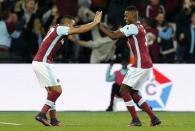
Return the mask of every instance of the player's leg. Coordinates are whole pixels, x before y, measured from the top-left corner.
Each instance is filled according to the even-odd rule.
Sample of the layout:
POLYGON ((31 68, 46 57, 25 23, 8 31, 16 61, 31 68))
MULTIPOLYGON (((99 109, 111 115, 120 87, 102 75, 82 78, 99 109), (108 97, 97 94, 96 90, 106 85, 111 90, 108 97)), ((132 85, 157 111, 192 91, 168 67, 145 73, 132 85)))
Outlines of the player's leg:
POLYGON ((130 124, 127 126, 141 126, 141 123, 137 115, 137 113, 134 106, 134 102, 130 94, 130 87, 124 84, 122 84, 122 86, 120 88, 120 93, 122 97, 129 112, 131 114, 132 120, 130 124))
POLYGON ((143 96, 139 95, 139 92, 135 90, 132 90, 131 93, 131 95, 134 101, 138 106, 138 107, 147 113, 151 120, 151 126, 159 125, 161 122, 156 116, 150 107, 147 103, 142 97, 143 96))
MULTIPOLYGON (((49 109, 51 108, 52 104, 51 105, 52 102, 49 103, 48 99, 46 102, 39 113, 35 116, 35 119, 40 122, 44 125, 47 126, 51 126, 51 125, 48 120, 46 115, 49 109)), ((50 93, 51 93, 48 88, 44 88, 47 90, 47 99, 50 93)))
MULTIPOLYGON (((35 119, 39 121, 45 125, 47 126, 51 126, 51 125, 47 120, 47 119, 46 115, 49 110, 54 106, 56 101, 60 95, 61 95, 62 91, 59 81, 59 78, 57 76, 53 66, 51 64, 39 62, 33 62, 33 68, 41 86, 41 87, 45 87, 48 93, 47 99, 46 102, 42 108, 40 112, 35 118, 35 119)), ((55 112, 54 113, 55 115, 55 112)))
POLYGON ((56 116, 56 111, 52 111, 52 113, 51 114, 53 118, 51 122, 51 125, 47 120, 47 119, 46 115, 48 111, 52 108, 55 108, 55 103, 59 96, 61 95, 62 91, 61 86, 50 86, 52 87, 47 87, 46 89, 48 93, 47 99, 46 102, 42 108, 40 112, 35 118, 37 120, 43 123, 44 125, 48 126, 55 125, 53 126, 57 126, 59 125, 59 121, 58 123, 56 116))
POLYGON ((52 106, 49 112, 50 118, 51 119, 50 124, 53 126, 61 126, 59 127, 63 126, 63 123, 61 122, 57 119, 57 115, 55 105, 53 105, 53 108, 52 106))
POLYGON ((148 105, 145 100, 140 96, 138 92, 141 88, 149 76, 151 72, 151 69, 140 69, 139 71, 138 69, 137 79, 136 77, 137 81, 137 82, 133 88, 131 88, 131 95, 135 103, 137 103, 138 107, 139 107, 144 111, 147 113, 151 120, 151 126, 153 126, 157 125, 161 123, 159 119, 157 118, 152 110, 148 105))
POLYGON ((131 90, 131 95, 134 101, 138 106, 138 107, 147 113, 150 118, 153 118, 155 116, 153 112, 146 102, 142 97, 142 96, 138 94, 140 93, 136 90, 131 89, 133 90, 131 90))
MULTIPOLYGON (((52 88, 51 86, 50 91, 50 92, 54 93, 52 92, 57 92, 60 94, 58 95, 53 95, 53 97, 57 97, 53 99, 55 100, 53 101, 56 101, 54 103, 51 107, 49 111, 49 114, 51 119, 50 124, 53 126, 63 126, 63 122, 62 124, 57 118, 56 110, 56 106, 55 103, 59 97, 62 92, 62 90, 60 86, 56 86, 58 87, 54 87, 52 88)), ((51 95, 50 93, 50 97, 52 97, 51 95)))
POLYGON ((118 88, 119 88, 117 84, 115 82, 112 86, 111 94, 110 99, 110 104, 106 110, 107 111, 113 111, 113 105, 115 93, 116 95, 118 91, 117 87, 118 88))

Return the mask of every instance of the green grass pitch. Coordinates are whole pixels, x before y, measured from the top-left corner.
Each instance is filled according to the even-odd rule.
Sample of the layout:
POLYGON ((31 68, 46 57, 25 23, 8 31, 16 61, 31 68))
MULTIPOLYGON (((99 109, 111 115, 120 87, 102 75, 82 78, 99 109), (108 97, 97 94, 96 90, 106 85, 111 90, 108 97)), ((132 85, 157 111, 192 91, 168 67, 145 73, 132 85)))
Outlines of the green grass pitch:
POLYGON ((149 122, 148 118, 144 112, 140 112, 138 113, 142 122, 143 126, 141 127, 136 127, 128 128, 127 125, 130 120, 130 116, 128 112, 59 112, 58 115, 59 119, 66 125, 63 127, 45 127, 43 126, 39 123, 34 120, 34 116, 38 113, 36 112, 0 112, 0 131, 195 131, 195 112, 156 112, 160 119, 161 119, 162 123, 160 126, 154 127, 148 127, 149 122), (3 122, 8 123, 12 123, 23 124, 21 125, 9 125, 3 124, 3 122))

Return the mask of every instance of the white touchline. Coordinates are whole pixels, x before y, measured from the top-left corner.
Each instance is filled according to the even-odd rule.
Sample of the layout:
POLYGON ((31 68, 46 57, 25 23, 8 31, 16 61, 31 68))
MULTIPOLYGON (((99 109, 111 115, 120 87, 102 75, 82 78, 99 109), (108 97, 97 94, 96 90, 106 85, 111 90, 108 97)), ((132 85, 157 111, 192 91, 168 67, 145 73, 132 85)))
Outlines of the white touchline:
POLYGON ((22 125, 24 124, 12 123, 4 122, 0 122, 0 124, 9 125, 22 125))

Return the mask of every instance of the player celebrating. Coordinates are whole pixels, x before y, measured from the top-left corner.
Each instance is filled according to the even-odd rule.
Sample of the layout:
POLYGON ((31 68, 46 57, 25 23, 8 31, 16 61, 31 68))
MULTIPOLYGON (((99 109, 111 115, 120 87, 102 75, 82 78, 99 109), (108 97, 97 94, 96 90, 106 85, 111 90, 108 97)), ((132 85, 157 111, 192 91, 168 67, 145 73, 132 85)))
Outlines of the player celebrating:
POLYGON ((96 12, 95 18, 94 18, 93 22, 79 26, 74 26, 75 22, 73 18, 67 17, 60 17, 61 25, 52 26, 43 40, 39 49, 32 63, 33 69, 39 81, 40 85, 46 89, 48 93, 46 102, 39 114, 35 117, 36 120, 40 122, 46 126, 63 126, 63 124, 57 120, 56 116, 56 112, 55 103, 58 98, 61 94, 62 93, 62 89, 60 84, 59 79, 55 72, 53 65, 51 64, 56 53, 61 46, 62 45, 61 40, 66 36, 74 34, 82 33, 86 32, 90 30, 100 23, 102 15, 102 12, 96 12), (49 110, 51 120, 52 121, 48 122, 46 115, 49 110))
POLYGON ((140 88, 148 77, 152 67, 152 62, 148 51, 147 44, 145 36, 146 34, 145 30, 138 20, 138 11, 135 6, 128 6, 125 10, 124 15, 124 19, 127 25, 120 29, 112 32, 108 30, 108 29, 101 25, 100 26, 101 31, 102 31, 111 38, 114 39, 125 37, 128 37, 128 43, 132 50, 135 57, 135 63, 128 71, 122 83, 120 90, 121 95, 124 100, 128 110, 132 116, 132 120, 128 126, 141 126, 141 123, 137 114, 134 106, 134 102, 144 111, 148 114, 151 120, 151 126, 159 125, 161 122, 155 115, 148 105, 144 100, 139 94, 139 90, 140 88))

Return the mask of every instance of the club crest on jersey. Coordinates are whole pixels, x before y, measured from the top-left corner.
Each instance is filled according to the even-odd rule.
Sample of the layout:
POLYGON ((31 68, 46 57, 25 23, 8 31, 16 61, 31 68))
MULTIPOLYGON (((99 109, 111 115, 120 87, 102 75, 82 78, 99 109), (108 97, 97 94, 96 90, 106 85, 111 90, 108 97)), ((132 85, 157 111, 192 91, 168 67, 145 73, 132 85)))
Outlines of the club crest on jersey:
POLYGON ((163 74, 157 70, 155 69, 153 69, 153 75, 152 72, 149 79, 148 79, 144 85, 144 86, 141 91, 143 98, 145 98, 151 107, 155 109, 160 109, 165 108, 168 100, 169 94, 170 96, 171 89, 173 85, 172 81, 163 74))

